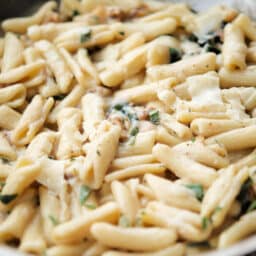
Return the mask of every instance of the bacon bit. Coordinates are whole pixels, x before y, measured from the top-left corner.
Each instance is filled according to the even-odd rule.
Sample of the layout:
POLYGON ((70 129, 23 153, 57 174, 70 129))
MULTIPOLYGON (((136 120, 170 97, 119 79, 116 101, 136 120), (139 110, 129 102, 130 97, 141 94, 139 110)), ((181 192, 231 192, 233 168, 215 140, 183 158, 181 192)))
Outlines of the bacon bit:
POLYGON ((130 10, 129 11, 127 14, 127 17, 125 18, 130 19, 135 18, 142 17, 148 14, 149 13, 149 9, 147 5, 145 4, 141 4, 141 5, 137 7, 130 10))
POLYGON ((58 13, 54 12, 50 12, 44 19, 42 23, 45 24, 50 22, 54 22, 55 23, 60 22, 60 15, 58 13))
POLYGON ((126 15, 124 11, 121 8, 117 7, 110 7, 108 10, 108 16, 113 19, 119 20, 120 21, 124 21, 126 19, 126 15))

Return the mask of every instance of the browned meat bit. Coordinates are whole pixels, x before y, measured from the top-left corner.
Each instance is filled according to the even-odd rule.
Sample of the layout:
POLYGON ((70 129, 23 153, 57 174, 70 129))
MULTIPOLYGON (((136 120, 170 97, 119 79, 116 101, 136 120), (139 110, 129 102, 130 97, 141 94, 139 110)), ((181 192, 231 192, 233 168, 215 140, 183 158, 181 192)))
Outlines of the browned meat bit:
POLYGON ((127 14, 127 15, 126 19, 130 19, 135 18, 142 17, 150 13, 148 12, 150 11, 147 5, 145 4, 141 4, 141 5, 137 7, 130 10, 129 11, 127 14))

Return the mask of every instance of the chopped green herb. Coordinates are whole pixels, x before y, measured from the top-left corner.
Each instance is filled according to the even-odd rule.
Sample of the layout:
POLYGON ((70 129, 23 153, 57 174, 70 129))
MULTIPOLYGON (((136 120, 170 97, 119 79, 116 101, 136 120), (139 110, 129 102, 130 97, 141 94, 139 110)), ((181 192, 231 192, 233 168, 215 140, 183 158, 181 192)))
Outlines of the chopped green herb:
POLYGON ((212 52, 216 54, 217 54, 221 53, 220 49, 215 46, 214 46, 210 44, 206 44, 205 48, 206 52, 212 52))
POLYGON ((128 145, 134 145, 136 141, 136 136, 131 136, 128 142, 128 145))
POLYGON ((53 225, 55 226, 59 224, 59 222, 54 216, 50 215, 48 216, 53 225))
POLYGON ((72 16, 74 17, 80 15, 80 12, 77 10, 73 10, 72 16))
POLYGON ((118 225, 124 227, 129 227, 130 226, 130 222, 128 218, 124 215, 122 215, 119 219, 118 225))
POLYGON ((17 196, 17 194, 9 194, 11 195, 4 194, 6 195, 0 194, 0 201, 5 204, 7 204, 14 200, 17 196))
POLYGON ((204 196, 204 192, 203 188, 201 184, 188 184, 184 186, 187 187, 187 188, 192 190, 194 193, 196 197, 199 201, 203 201, 202 200, 204 196))
POLYGON ((84 185, 82 185, 80 189, 79 200, 80 200, 80 204, 83 205, 84 205, 84 204, 89 197, 91 192, 91 190, 88 186, 84 185))
POLYGON ((204 241, 200 242, 195 242, 187 243, 187 246, 192 247, 205 247, 209 248, 210 246, 209 242, 207 241, 204 241))
POLYGON ((247 212, 250 212, 256 209, 256 200, 254 200, 250 205, 247 210, 247 212))
POLYGON ((196 139, 195 137, 192 137, 191 140, 193 143, 197 140, 196 139))
POLYGON ((125 104, 117 103, 119 104, 115 104, 113 107, 113 109, 118 110, 116 111, 121 111, 123 109, 124 105, 125 104))
POLYGON ((101 154, 99 150, 97 148, 96 152, 98 156, 101 156, 101 154))
POLYGON ((191 8, 190 7, 190 11, 195 14, 199 13, 195 10, 196 9, 191 8))
POLYGON ((215 209, 213 214, 215 214, 221 211, 222 209, 223 208, 219 206, 218 205, 215 209))
POLYGON ((72 157, 70 160, 71 162, 75 161, 76 158, 72 157))
POLYGON ((86 205, 85 203, 85 207, 92 210, 95 209, 96 209, 96 205, 87 203, 86 205))
POLYGON ((54 100, 62 100, 67 96, 63 94, 61 94, 53 96, 54 100))
POLYGON ((180 60, 181 58, 181 54, 179 50, 178 52, 178 50, 174 48, 170 48, 169 50, 170 58, 170 63, 172 63, 180 60))
POLYGON ((80 38, 80 42, 83 43, 87 41, 91 38, 92 33, 90 29, 89 31, 85 32, 86 33, 81 34, 80 38))
POLYGON ((136 126, 132 128, 130 132, 131 137, 132 136, 136 136, 139 132, 139 128, 136 126))
POLYGON ((124 31, 120 31, 119 34, 123 36, 125 35, 125 32, 124 31))
POLYGON ((0 181, 0 187, 4 187, 6 183, 2 181, 0 181))
POLYGON ((202 220, 201 225, 203 230, 207 229, 210 223, 211 223, 211 219, 207 218, 208 217, 203 217, 202 220))
POLYGON ((149 112, 149 119, 153 124, 158 125, 160 123, 160 119, 159 112, 158 110, 153 110, 149 112))
POLYGON ((10 162, 7 158, 1 157, 2 163, 6 164, 10 164, 10 162))
POLYGON ((238 194, 237 199, 241 204, 241 214, 242 214, 246 213, 249 208, 251 204, 255 199, 255 194, 253 188, 253 182, 251 178, 248 178, 242 186, 239 195, 238 194))
POLYGON ((193 33, 189 35, 188 40, 192 42, 198 42, 198 37, 194 34, 193 33))

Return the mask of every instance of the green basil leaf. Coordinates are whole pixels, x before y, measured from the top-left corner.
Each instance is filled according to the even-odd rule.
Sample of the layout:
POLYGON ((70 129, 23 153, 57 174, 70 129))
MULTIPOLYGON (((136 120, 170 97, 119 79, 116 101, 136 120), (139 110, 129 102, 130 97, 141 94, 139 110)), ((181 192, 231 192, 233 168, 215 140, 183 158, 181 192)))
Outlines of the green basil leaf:
POLYGON ((80 204, 83 205, 84 205, 84 204, 89 197, 91 192, 91 190, 88 186, 84 185, 82 185, 80 189, 79 200, 80 200, 80 204))
POLYGON ((0 201, 5 204, 8 204, 12 201, 17 197, 17 194, 9 194, 9 195, 7 194, 3 195, 5 194, 0 194, 0 201))
POLYGON ((196 197, 199 201, 203 201, 202 200, 204 196, 204 192, 203 188, 201 184, 188 184, 184 186, 187 187, 187 188, 192 190, 194 193, 196 197))

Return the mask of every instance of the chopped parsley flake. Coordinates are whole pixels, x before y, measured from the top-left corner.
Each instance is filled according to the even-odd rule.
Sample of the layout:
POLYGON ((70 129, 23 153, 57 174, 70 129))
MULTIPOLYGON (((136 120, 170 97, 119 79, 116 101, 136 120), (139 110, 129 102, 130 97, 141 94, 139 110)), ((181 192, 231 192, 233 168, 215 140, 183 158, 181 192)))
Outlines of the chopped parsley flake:
POLYGON ((158 125, 160 123, 160 119, 159 112, 158 110, 153 110, 149 112, 149 118, 150 122, 151 122, 156 125, 158 125))
POLYGON ((62 100, 67 96, 63 94, 61 94, 53 96, 54 100, 62 100))
POLYGON ((221 208, 223 207, 217 206, 214 211, 214 215, 215 214, 221 211, 223 209, 221 208))
POLYGON ((119 34, 123 36, 125 35, 125 32, 124 31, 120 31, 119 34))
POLYGON ((17 194, 11 194, 7 195, 9 194, 2 195, 4 194, 0 194, 0 201, 5 204, 8 204, 12 201, 17 197, 17 194))
POLYGON ((250 205, 247 210, 247 212, 250 212, 256 209, 256 200, 254 200, 250 205))
POLYGON ((211 223, 211 219, 207 218, 208 217, 203 217, 202 220, 201 225, 203 230, 207 229, 210 223, 211 223))
POLYGON ((59 224, 59 222, 54 216, 50 215, 48 216, 53 225, 55 226, 59 224))
POLYGON ((101 154, 99 150, 97 148, 96 152, 98 156, 101 156, 101 154))
POLYGON ((132 136, 136 136, 139 132, 139 128, 136 126, 132 128, 130 132, 131 137, 132 136))
POLYGON ((74 17, 80 15, 80 12, 77 10, 73 10, 72 16, 74 17))
POLYGON ((2 163, 5 164, 10 164, 10 162, 7 158, 1 157, 2 163))
POLYGON ((91 210, 92 210, 96 209, 96 205, 88 203, 86 203, 85 206, 87 208, 91 210))
POLYGON ((87 41, 91 38, 92 33, 90 29, 89 31, 86 32, 81 34, 80 38, 80 42, 83 43, 87 41))
POLYGON ((204 192, 203 188, 201 184, 188 184, 184 186, 187 187, 187 188, 192 190, 196 197, 199 201, 203 201, 202 200, 204 196, 204 192))
POLYGON ((170 48, 169 50, 170 58, 170 63, 172 63, 180 60, 181 59, 181 55, 180 51, 174 48, 170 48))
POLYGON ((194 137, 192 137, 191 141, 194 143, 196 140, 196 138, 194 137))
POLYGON ((118 225, 122 227, 129 227, 130 226, 130 222, 128 218, 126 216, 122 215, 119 219, 118 225))
POLYGON ((86 201, 89 197, 91 192, 91 190, 88 186, 84 185, 82 185, 80 189, 79 200, 80 200, 80 204, 83 205, 84 205, 86 201))

